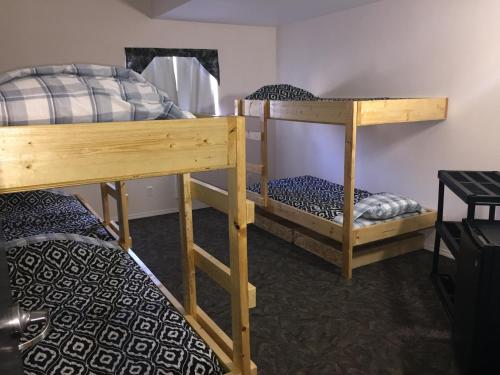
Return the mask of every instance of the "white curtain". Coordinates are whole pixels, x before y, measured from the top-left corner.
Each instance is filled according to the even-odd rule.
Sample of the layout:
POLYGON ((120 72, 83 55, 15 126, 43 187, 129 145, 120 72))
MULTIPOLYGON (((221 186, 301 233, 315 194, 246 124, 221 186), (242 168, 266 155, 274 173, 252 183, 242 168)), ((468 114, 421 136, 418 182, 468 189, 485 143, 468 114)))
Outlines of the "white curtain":
POLYGON ((197 58, 191 57, 155 57, 142 73, 143 77, 167 93, 168 96, 183 110, 196 113, 219 114, 218 101, 218 82, 200 63, 197 58))

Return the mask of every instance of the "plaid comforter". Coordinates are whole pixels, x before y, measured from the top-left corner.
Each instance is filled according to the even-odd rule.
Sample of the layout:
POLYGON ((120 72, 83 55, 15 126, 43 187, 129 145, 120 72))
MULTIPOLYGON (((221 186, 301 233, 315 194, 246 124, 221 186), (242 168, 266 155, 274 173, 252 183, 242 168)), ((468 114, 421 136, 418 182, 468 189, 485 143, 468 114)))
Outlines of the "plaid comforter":
POLYGON ((35 67, 22 69, 0 74, 0 125, 51 124, 123 121, 184 118, 182 111, 164 93, 135 72, 129 69, 111 66, 72 64, 67 65, 35 67))

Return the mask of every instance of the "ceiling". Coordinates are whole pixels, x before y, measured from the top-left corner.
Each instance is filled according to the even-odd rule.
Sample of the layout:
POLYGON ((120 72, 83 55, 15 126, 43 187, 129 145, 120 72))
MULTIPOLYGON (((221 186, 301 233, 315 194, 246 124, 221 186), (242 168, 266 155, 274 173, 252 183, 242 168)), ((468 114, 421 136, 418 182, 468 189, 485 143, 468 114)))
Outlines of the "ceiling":
POLYGON ((296 22, 334 12, 372 3, 381 0, 150 0, 151 17, 155 18, 207 22, 263 26, 276 26, 296 22))

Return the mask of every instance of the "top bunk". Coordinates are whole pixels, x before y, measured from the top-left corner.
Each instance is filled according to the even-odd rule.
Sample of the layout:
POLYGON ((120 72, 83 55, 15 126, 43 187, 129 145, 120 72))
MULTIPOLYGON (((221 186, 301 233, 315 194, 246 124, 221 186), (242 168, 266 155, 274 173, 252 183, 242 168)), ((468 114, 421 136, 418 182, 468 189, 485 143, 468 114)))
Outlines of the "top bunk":
POLYGON ((238 122, 236 118, 211 118, 199 119, 191 118, 171 101, 165 94, 132 70, 119 67, 84 64, 69 64, 18 69, 0 75, 0 194, 9 192, 24 191, 147 177, 235 167, 235 132, 238 122))
POLYGON ((320 98, 313 95, 304 90, 288 85, 274 85, 272 86, 265 86, 245 98, 236 102, 236 110, 239 115, 250 117, 262 117, 268 119, 343 125, 353 123, 357 126, 368 126, 373 125, 445 120, 447 117, 448 99, 444 97, 400 98, 320 98))

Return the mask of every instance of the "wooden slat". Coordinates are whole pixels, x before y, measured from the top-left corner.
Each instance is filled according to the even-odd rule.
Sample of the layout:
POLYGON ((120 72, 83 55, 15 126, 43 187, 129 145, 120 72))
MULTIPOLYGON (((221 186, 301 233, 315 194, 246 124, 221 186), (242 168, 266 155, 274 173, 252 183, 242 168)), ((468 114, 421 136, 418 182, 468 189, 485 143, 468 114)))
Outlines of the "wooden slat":
MULTIPOLYGON (((231 356, 233 352, 233 344, 231 339, 199 306, 198 311, 197 320, 200 325, 214 340, 221 349, 229 356, 231 356)), ((255 363, 251 362, 251 375, 257 375, 257 368, 255 363)), ((232 368, 232 364, 229 364, 228 368, 232 368)), ((238 372, 231 372, 236 375, 238 372)))
POLYGON ((424 249, 424 235, 420 233, 413 233, 399 237, 392 237, 391 239, 375 243, 372 245, 361 245, 359 250, 355 248, 352 266, 356 268, 405 254, 415 251, 424 249))
POLYGON ((109 225, 108 225, 112 232, 119 238, 120 236, 120 232, 118 223, 116 223, 116 221, 111 220, 113 221, 110 221, 109 225))
POLYGON ((404 99, 359 101, 360 108, 359 115, 359 125, 363 126, 381 124, 401 124, 401 123, 437 120, 443 120, 447 118, 447 112, 448 102, 447 98, 423 98, 419 99, 404 99))
POLYGON ((178 176, 179 206, 179 217, 181 237, 182 262, 183 272, 184 304, 184 308, 187 314, 193 316, 196 320, 196 311, 197 307, 196 298, 195 256, 194 252, 193 229, 192 204, 190 185, 190 174, 186 173, 178 176))
POLYGON ((228 212, 231 282, 232 333, 233 343, 233 362, 235 369, 240 370, 243 375, 251 374, 249 323, 248 296, 248 273, 246 207, 246 175, 244 166, 246 157, 245 146, 245 124, 243 118, 233 118, 235 131, 230 133, 230 143, 236 144, 236 167, 228 170, 228 191, 229 201, 228 212))
MULTIPOLYGON (((358 126, 381 124, 402 123, 421 121, 439 121, 447 118, 448 102, 447 98, 411 98, 409 99, 367 100, 361 100, 354 101, 360 105, 358 126)), ((352 109, 353 101, 341 101, 270 101, 270 119, 286 120, 302 122, 344 125, 348 123, 352 117, 352 109)), ((241 104, 242 114, 251 117, 260 117, 260 110, 263 101, 257 100, 243 100, 241 104)))
POLYGON ((262 105, 260 116, 260 128, 262 136, 260 146, 260 158, 262 167, 260 175, 260 193, 263 199, 263 204, 265 208, 268 204, 269 198, 268 186, 269 176, 268 171, 269 167, 268 152, 268 120, 270 116, 270 106, 269 101, 264 101, 262 105))
POLYGON ((116 186, 111 183, 104 183, 102 185, 105 191, 105 193, 109 195, 118 201, 120 197, 118 191, 116 190, 116 186))
POLYGON ((125 250, 131 249, 132 241, 130 235, 129 223, 128 216, 128 195, 126 191, 126 186, 124 181, 117 181, 115 184, 116 197, 117 203, 117 209, 119 224, 119 243, 121 247, 125 250))
MULTIPOLYGON (((193 178, 191 178, 191 194, 192 198, 208 205, 222 212, 227 214, 228 210, 228 195, 227 191, 193 178)), ((255 219, 255 203, 247 199, 246 204, 247 224, 253 223, 255 219)))
MULTIPOLYGON (((268 206, 265 209, 266 211, 309 229, 313 230, 323 235, 342 242, 342 226, 333 222, 328 220, 291 206, 269 198, 268 206)), ((256 193, 248 191, 247 193, 247 197, 252 200, 261 207, 263 207, 262 202, 262 198, 256 193)))
POLYGON ((100 185, 101 197, 103 213, 103 222, 104 226, 109 226, 111 222, 109 202, 107 190, 107 183, 101 183, 100 185))
POLYGON ((264 166, 261 164, 247 163, 246 166, 246 171, 252 173, 262 175, 263 170, 264 166))
POLYGON ((89 124, 14 126, 0 127, 0 193, 133 179, 182 173, 227 168, 235 165, 228 144, 228 137, 231 123, 229 118, 204 119, 141 121, 89 124))
POLYGON ((260 228, 267 231, 275 236, 284 240, 288 242, 293 242, 293 235, 294 229, 298 227, 297 225, 275 215, 269 213, 262 209, 259 209, 255 214, 255 225, 260 228))
POLYGON ((345 129, 344 171, 344 194, 342 247, 342 276, 347 279, 352 279, 352 264, 354 240, 353 233, 353 212, 355 201, 355 168, 356 146, 357 115, 358 109, 357 103, 354 102, 352 111, 353 116, 349 123, 346 124, 345 129))
MULTIPOLYGON (((208 275, 213 280, 220 286, 230 293, 231 291, 231 274, 230 269, 216 258, 194 243, 194 253, 195 265, 208 275)), ((248 283, 248 300, 249 308, 254 308, 256 305, 256 288, 250 283, 248 283)))
POLYGON ((422 230, 434 227, 435 222, 437 218, 437 215, 435 211, 429 211, 421 214, 396 220, 390 220, 362 228, 354 229, 354 238, 355 244, 363 244, 403 234, 422 230))

